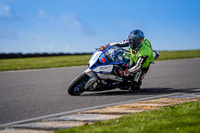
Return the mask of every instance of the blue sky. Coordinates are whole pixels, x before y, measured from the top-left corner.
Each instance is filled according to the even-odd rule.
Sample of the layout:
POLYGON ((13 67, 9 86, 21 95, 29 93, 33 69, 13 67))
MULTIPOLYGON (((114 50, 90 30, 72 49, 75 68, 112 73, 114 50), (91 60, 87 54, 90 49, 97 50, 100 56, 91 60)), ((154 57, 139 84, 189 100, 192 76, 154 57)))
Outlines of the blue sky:
POLYGON ((149 39, 153 46, 153 49, 160 50, 177 50, 200 49, 200 45, 199 41, 200 35, 200 0, 0 0, 0 53, 7 52, 21 52, 25 53, 44 52, 92 52, 94 48, 113 42, 117 42, 126 39, 131 31, 135 29, 140 29, 145 33, 145 38, 149 39))

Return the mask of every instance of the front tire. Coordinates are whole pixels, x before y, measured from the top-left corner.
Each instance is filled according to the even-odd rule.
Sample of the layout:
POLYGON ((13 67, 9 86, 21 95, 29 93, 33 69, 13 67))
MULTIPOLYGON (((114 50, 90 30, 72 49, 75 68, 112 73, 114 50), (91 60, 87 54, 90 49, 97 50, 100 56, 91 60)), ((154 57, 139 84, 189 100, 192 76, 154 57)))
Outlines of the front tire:
POLYGON ((79 95, 85 91, 85 88, 84 87, 87 82, 88 81, 90 77, 84 72, 85 73, 83 73, 77 77, 76 76, 75 80, 72 81, 68 87, 68 93, 73 96, 79 95))

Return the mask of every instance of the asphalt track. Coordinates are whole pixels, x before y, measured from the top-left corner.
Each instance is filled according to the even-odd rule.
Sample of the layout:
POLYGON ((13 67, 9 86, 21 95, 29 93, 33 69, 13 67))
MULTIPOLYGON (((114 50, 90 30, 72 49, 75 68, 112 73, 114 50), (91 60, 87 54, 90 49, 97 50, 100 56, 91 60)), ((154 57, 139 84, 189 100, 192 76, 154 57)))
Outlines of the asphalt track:
POLYGON ((178 92, 192 91, 196 89, 200 88, 200 58, 195 59, 191 59, 162 61, 157 61, 156 64, 152 65, 143 82, 142 88, 140 92, 135 93, 131 93, 128 91, 123 91, 118 89, 110 91, 98 92, 88 92, 84 93, 80 96, 71 96, 67 94, 66 90, 68 85, 73 79, 87 68, 86 66, 78 67, 60 68, 50 69, 30 70, 18 71, 0 72, 0 124, 3 124, 11 122, 33 118, 57 113, 75 110, 90 107, 108 104, 125 101, 157 96, 165 94, 172 94, 178 92))

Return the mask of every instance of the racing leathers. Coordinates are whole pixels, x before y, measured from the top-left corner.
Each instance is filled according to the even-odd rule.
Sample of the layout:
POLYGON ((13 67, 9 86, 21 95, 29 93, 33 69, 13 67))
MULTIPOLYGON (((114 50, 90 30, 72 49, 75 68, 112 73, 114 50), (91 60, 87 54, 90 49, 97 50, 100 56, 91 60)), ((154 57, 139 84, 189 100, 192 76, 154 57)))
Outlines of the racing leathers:
POLYGON ((110 43, 111 46, 125 47, 129 47, 130 56, 133 61, 133 65, 129 67, 129 69, 124 71, 120 71, 119 74, 122 76, 128 76, 132 73, 135 73, 134 80, 133 78, 133 83, 135 86, 136 90, 140 89, 140 85, 142 84, 142 80, 147 72, 149 68, 150 64, 151 63, 155 63, 155 60, 153 56, 152 47, 150 41, 146 39, 144 39, 142 44, 140 45, 135 49, 134 50, 130 48, 129 43, 131 43, 127 40, 120 42, 110 43))

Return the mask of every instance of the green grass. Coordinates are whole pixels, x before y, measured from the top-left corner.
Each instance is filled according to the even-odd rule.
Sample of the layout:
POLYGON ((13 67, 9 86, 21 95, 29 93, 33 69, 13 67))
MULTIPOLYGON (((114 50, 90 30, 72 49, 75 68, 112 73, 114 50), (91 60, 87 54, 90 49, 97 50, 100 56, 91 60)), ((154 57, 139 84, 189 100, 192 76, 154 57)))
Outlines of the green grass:
POLYGON ((76 55, 72 56, 71 55, 67 56, 63 56, 47 57, 41 57, 29 58, 25 58, 7 59, 1 59, 0 62, 0 71, 15 70, 35 69, 46 68, 66 67, 72 66, 76 66, 87 65, 88 62, 91 56, 92 55, 76 55))
MULTIPOLYGON (((47 57, 43 57, 25 58, 7 59, 0 59, 0 71, 17 70, 33 69, 48 68, 64 67, 75 66, 87 65, 88 62, 91 56, 92 55, 69 55, 67 56, 63 56, 47 57)), ((158 60, 180 59, 189 58, 195 58, 200 57, 200 50, 191 50, 187 51, 162 51, 160 52, 161 54, 158 60)))
POLYGON ((143 112, 125 116, 117 119, 108 120, 106 121, 96 122, 92 124, 86 124, 82 126, 78 127, 75 127, 68 129, 55 132, 56 133, 110 133, 199 133, 200 131, 200 101, 196 102, 190 103, 186 103, 181 105, 174 106, 164 107, 160 109, 143 112))
POLYGON ((164 51, 158 52, 161 54, 159 58, 157 59, 160 60, 167 60, 176 59, 180 59, 195 58, 199 58, 200 56, 200 50, 188 50, 184 51, 164 51))

